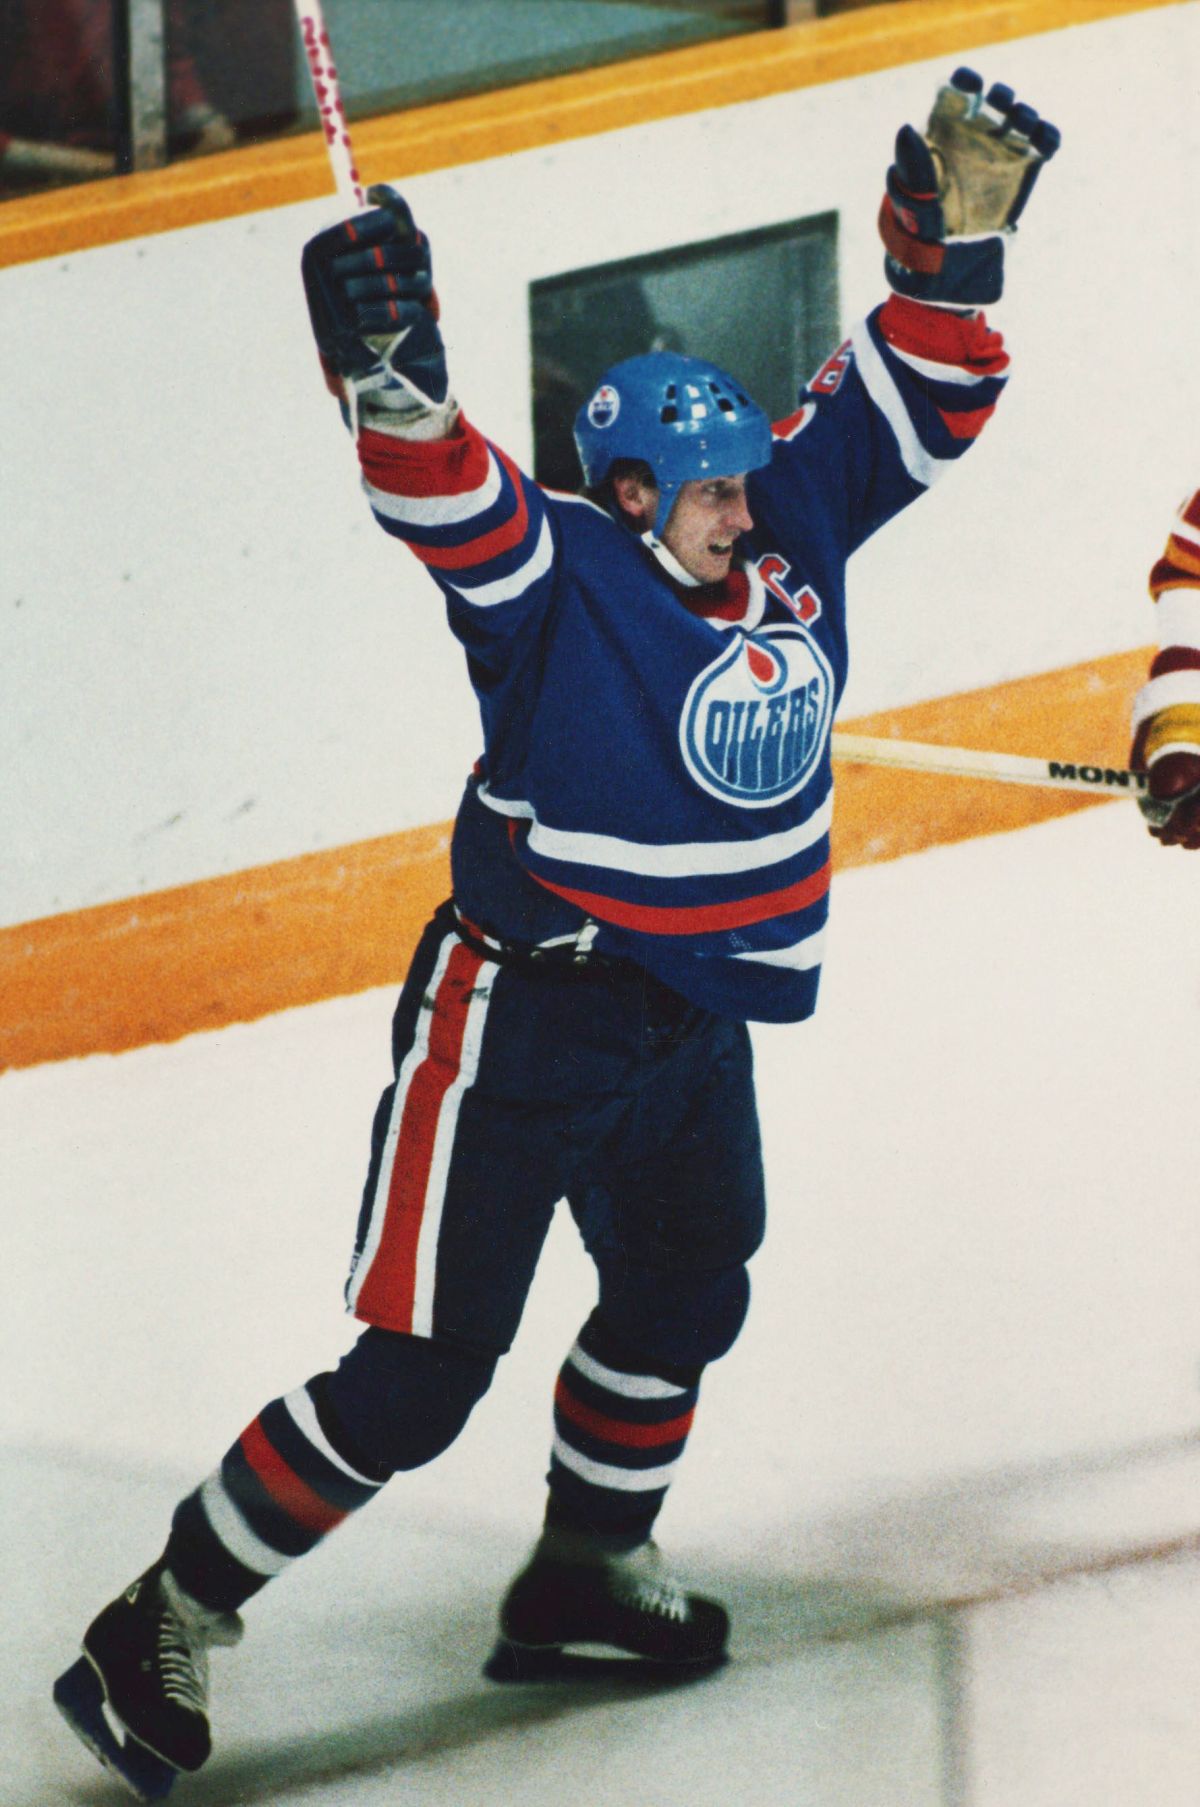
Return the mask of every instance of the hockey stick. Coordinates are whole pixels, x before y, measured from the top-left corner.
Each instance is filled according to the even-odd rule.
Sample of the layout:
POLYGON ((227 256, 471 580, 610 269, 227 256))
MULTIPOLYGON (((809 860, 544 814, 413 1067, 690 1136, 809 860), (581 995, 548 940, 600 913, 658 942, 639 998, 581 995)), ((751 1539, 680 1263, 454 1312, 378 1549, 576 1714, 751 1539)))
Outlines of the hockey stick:
POLYGON ((294 0, 296 14, 335 185, 340 198, 361 210, 365 205, 365 196, 356 165, 330 41, 319 0, 294 0))
MULTIPOLYGON (((336 192, 342 201, 360 211, 366 207, 367 199, 356 164, 329 35, 319 0, 293 0, 336 192)), ((351 385, 347 395, 351 432, 358 439, 358 405, 356 392, 351 385)), ((366 343, 381 352, 388 350, 393 342, 389 335, 368 336, 366 343)), ((437 297, 431 292, 428 305, 437 318, 437 297)))
POLYGON ((864 736, 836 731, 832 735, 832 757, 845 762, 883 766, 946 775, 1092 792, 1117 796, 1135 797, 1147 791, 1146 774, 1094 764, 864 736))

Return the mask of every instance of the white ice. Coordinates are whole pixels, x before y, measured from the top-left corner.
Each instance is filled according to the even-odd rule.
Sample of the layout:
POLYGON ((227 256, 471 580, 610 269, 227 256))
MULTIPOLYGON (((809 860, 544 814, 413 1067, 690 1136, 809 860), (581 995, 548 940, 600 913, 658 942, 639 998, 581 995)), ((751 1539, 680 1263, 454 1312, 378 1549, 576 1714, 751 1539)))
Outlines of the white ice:
MULTIPOLYGON (((265 1803, 368 1807, 1194 1807, 1200 1795, 1200 1451, 1196 1093, 1200 1028, 1199 861, 1155 847, 1126 803, 840 877, 822 1006, 813 1024, 756 1036, 772 1220, 743 1340, 709 1375, 685 1469, 662 1518, 661 1541, 692 1577, 727 1596, 735 1612, 734 1661, 708 1681, 660 1694, 499 1689, 481 1679, 497 1597, 540 1518, 552 1377, 592 1295, 568 1222, 555 1225, 516 1347, 462 1439, 445 1458, 386 1493, 250 1604, 246 1642, 213 1658, 217 1752, 204 1772, 177 1785, 178 1807, 265 1803)), ((171 1509, 264 1402, 335 1359, 355 1334, 339 1300, 371 1114, 386 1068, 391 996, 380 991, 155 1049, 7 1074, 0 1091, 6 1224, 2 1658, 6 1807, 99 1807, 125 1798, 56 1719, 48 1694, 89 1616, 158 1552, 171 1509)))

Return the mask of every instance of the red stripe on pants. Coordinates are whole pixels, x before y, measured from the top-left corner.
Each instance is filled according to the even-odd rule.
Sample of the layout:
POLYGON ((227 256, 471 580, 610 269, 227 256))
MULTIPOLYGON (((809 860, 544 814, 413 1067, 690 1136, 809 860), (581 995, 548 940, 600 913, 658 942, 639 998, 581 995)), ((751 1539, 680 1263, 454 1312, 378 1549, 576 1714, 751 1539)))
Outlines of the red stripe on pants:
POLYGON ((392 1106, 403 1110, 389 1177, 380 1172, 376 1195, 386 1182, 387 1198, 383 1233, 354 1309, 358 1316, 379 1327, 408 1332, 412 1331, 418 1245, 426 1208, 434 1148, 444 1098, 459 1074, 467 1018, 475 981, 484 961, 456 940, 435 995, 429 1021, 427 1053, 411 1076, 405 1096, 392 1106))

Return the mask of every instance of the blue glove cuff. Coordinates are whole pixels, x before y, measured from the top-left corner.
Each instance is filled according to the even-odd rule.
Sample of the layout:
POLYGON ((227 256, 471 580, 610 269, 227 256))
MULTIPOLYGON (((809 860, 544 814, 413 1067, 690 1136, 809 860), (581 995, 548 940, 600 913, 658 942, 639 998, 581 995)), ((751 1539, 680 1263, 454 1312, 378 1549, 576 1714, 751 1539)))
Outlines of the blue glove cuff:
POLYGON ((969 307, 983 307, 999 301, 1003 292, 1004 268, 1004 236, 997 234, 974 240, 949 240, 944 243, 940 269, 919 271, 908 268, 889 252, 884 259, 885 278, 893 291, 914 300, 969 307))

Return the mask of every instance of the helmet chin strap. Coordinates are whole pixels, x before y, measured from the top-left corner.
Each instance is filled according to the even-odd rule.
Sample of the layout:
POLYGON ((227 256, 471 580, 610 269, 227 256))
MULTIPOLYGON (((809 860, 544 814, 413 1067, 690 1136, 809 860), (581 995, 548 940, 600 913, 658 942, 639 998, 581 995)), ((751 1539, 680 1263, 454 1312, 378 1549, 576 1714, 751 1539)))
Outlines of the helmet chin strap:
MULTIPOLYGON (((735 622, 716 623, 722 626, 737 625, 750 632, 761 623, 766 607, 766 590, 761 574, 755 565, 743 557, 737 555, 731 564, 730 574, 739 573, 745 578, 747 585, 747 599, 744 614, 735 622)), ((639 536, 669 576, 680 586, 695 589, 707 588, 703 581, 690 574, 650 529, 639 536)))
POLYGON ((677 582, 685 586, 696 588, 701 587, 701 580, 690 574, 674 555, 656 535, 653 529, 649 529, 640 535, 643 542, 671 577, 677 582))
POLYGON ((665 482, 658 478, 658 498, 652 530, 656 537, 663 533, 668 523, 682 484, 677 482, 665 482))

